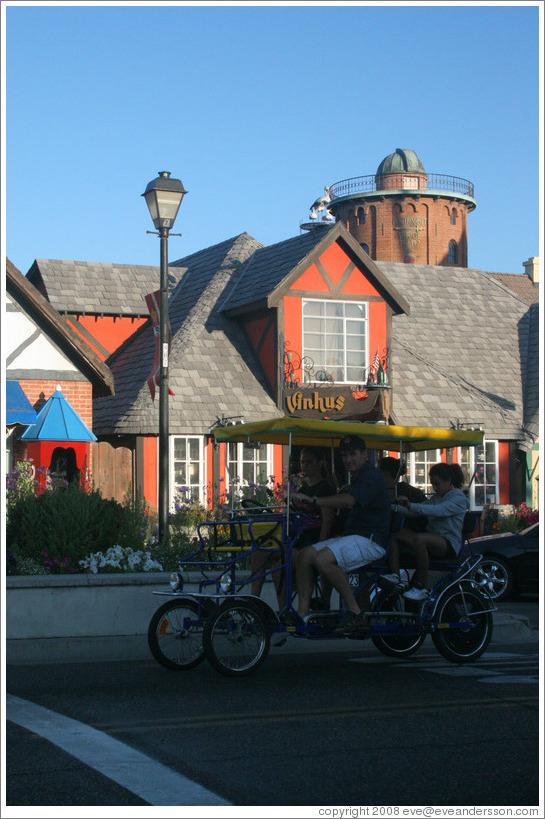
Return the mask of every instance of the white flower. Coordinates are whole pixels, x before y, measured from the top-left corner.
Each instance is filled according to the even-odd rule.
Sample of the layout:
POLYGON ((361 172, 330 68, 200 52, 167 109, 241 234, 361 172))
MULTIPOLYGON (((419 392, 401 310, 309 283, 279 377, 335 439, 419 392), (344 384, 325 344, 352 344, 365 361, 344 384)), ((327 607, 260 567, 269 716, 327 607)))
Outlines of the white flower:
POLYGON ((99 570, 117 569, 121 571, 163 571, 162 565, 151 558, 149 552, 142 550, 136 551, 129 547, 123 548, 118 544, 102 552, 100 551, 90 555, 80 561, 80 566, 84 569, 96 574, 99 570))

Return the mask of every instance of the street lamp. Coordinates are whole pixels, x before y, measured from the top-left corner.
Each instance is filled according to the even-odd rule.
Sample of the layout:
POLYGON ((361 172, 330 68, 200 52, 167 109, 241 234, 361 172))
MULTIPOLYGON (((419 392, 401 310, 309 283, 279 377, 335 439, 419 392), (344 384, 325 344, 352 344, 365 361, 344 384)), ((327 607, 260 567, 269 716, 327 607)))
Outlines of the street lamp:
POLYGON ((160 237, 160 379, 159 402, 159 495, 158 499, 159 515, 159 543, 164 544, 168 543, 169 533, 168 524, 170 500, 169 495, 169 419, 168 408, 169 390, 168 379, 169 375, 168 308, 168 236, 176 218, 183 197, 187 192, 179 179, 170 179, 170 172, 160 171, 158 177, 148 184, 143 195, 147 204, 155 227, 160 237))

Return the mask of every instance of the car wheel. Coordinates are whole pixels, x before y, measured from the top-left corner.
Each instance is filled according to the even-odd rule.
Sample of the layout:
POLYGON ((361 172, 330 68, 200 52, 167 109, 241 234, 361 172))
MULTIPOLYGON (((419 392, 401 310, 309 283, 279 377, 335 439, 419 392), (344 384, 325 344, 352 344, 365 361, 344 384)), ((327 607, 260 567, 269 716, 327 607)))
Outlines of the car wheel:
POLYGON ((488 594, 490 598, 496 601, 505 600, 513 594, 514 588, 514 580, 513 571, 505 559, 493 556, 484 556, 482 561, 477 565, 472 574, 472 579, 488 594))

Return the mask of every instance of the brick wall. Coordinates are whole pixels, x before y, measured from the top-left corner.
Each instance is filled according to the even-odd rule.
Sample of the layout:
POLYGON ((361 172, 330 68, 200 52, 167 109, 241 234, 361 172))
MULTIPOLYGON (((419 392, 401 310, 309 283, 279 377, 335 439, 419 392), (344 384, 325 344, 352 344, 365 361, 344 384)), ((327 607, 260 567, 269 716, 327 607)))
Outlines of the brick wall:
POLYGON ((55 391, 59 384, 63 395, 87 426, 92 430, 92 386, 90 382, 80 381, 36 380, 20 380, 19 382, 23 390, 33 407, 38 411, 55 391))
POLYGON ((355 199, 336 209, 337 221, 342 221, 359 244, 367 244, 371 258, 381 261, 401 262, 412 261, 419 264, 448 265, 449 244, 452 239, 457 245, 457 266, 467 267, 468 252, 467 231, 467 206, 463 203, 447 197, 432 198, 421 195, 417 198, 408 194, 403 196, 387 197, 382 201, 355 199), (358 212, 363 208, 365 219, 362 225, 358 212), (456 212, 455 224, 450 223, 453 208, 456 212))

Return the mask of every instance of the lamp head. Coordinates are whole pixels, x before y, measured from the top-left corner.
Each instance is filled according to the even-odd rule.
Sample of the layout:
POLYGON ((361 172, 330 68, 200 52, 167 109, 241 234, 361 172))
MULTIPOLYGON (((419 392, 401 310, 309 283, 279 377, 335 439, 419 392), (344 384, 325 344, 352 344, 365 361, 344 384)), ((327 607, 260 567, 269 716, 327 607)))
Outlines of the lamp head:
POLYGON ((156 179, 150 182, 142 195, 146 200, 155 229, 165 228, 169 230, 173 227, 182 199, 187 192, 179 179, 170 179, 170 172, 161 171, 156 179))

